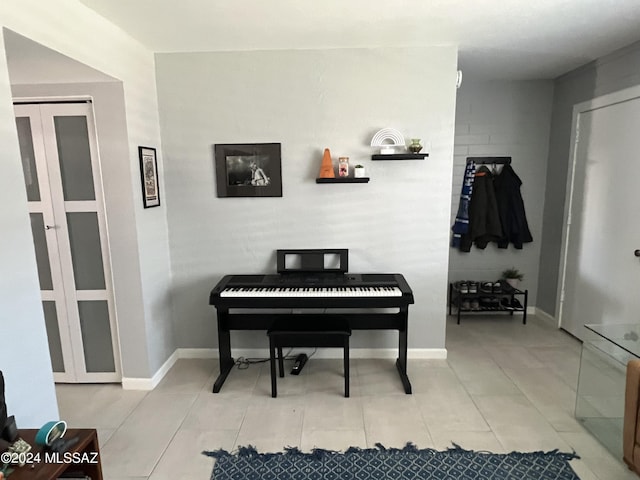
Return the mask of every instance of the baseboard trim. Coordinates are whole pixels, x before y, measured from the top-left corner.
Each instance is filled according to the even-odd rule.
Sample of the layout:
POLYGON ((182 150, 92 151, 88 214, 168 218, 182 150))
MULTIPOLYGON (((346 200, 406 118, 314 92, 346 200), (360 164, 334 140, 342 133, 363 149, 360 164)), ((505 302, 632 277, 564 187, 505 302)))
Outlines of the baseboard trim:
POLYGON ((152 390, 156 387, 179 358, 179 349, 173 352, 173 353, 164 363, 151 378, 134 378, 122 377, 122 388, 125 390, 143 390, 148 391, 152 390))
POLYGON ((537 317, 546 323, 547 323, 553 326, 558 327, 558 325, 557 321, 554 316, 551 315, 545 311, 539 308, 536 308, 534 313, 536 317, 537 317))
MULTIPOLYGON (((153 376, 152 378, 137 378, 123 377, 122 384, 123 390, 142 390, 146 391, 153 390, 160 382, 178 359, 218 359, 218 349, 196 348, 178 348, 174 352, 153 376)), ((399 351, 395 348, 350 348, 350 359, 393 359, 397 357, 399 351)), ((410 348, 407 353, 409 359, 447 359, 447 350, 443 348, 410 348)), ((269 358, 269 349, 261 349, 233 349, 232 353, 235 359, 242 357, 247 358, 269 358)), ((317 359, 342 359, 342 350, 338 348, 321 348, 314 355, 317 359)), ((304 351, 310 353, 312 349, 301 349, 295 348, 296 352, 304 351)))

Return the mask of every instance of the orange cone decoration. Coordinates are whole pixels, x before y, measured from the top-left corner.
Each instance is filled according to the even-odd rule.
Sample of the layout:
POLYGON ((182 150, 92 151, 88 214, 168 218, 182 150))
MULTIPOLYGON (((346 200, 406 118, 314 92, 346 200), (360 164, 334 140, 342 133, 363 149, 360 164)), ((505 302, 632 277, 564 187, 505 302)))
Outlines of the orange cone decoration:
POLYGON ((335 178, 335 175, 332 161, 330 151, 328 148, 325 148, 322 162, 319 175, 320 178, 335 178))

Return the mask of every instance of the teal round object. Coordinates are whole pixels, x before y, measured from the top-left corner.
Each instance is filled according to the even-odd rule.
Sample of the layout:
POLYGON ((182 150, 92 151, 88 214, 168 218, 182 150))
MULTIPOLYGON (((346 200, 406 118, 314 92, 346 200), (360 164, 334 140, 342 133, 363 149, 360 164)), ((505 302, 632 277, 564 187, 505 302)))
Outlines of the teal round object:
POLYGON ((43 425, 37 433, 35 439, 36 443, 40 445, 45 446, 51 445, 52 442, 58 438, 62 437, 65 433, 67 428, 66 422, 61 420, 62 421, 50 421, 43 425))

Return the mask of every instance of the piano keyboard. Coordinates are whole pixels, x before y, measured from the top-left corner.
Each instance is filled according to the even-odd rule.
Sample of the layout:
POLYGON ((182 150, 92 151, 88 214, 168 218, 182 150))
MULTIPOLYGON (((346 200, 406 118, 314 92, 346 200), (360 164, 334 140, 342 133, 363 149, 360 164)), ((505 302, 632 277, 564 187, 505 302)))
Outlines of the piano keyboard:
POLYGON ((225 289, 220 293, 220 297, 262 297, 266 298, 285 297, 398 297, 402 296, 402 292, 400 288, 393 286, 375 286, 371 287, 338 287, 332 288, 320 287, 230 287, 225 289))

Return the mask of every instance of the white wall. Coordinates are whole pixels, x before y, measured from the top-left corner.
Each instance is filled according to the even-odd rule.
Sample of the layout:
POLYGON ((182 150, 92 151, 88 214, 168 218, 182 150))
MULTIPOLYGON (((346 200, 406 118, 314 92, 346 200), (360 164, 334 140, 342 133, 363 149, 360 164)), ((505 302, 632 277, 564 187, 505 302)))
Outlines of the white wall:
MULTIPOLYGON (((39 427, 47 421, 58 418, 57 403, 53 386, 52 368, 49 356, 41 302, 39 296, 39 287, 28 213, 26 209, 26 194, 21 166, 13 109, 10 102, 2 101, 0 105, 0 190, 0 221, 3 226, 3 233, 0 237, 0 313, 0 366, 5 378, 6 398, 8 413, 16 416, 18 428, 39 427)), ((10 97, 9 80, 6 68, 1 68, 5 56, 0 53, 0 98, 10 97)), ((0 34, 0 52, 4 52, 4 41, 0 34)))
POLYGON ((546 154, 548 148, 553 87, 552 81, 475 81, 471 79, 464 81, 458 93, 456 112, 455 150, 451 212, 451 226, 457 213, 467 156, 512 156, 512 167, 523 182, 521 190, 533 243, 524 244, 522 251, 515 249, 511 243, 507 249, 500 249, 492 242, 484 251, 473 246, 470 252, 464 253, 455 248, 451 248, 449 281, 461 280, 492 281, 497 280, 504 269, 514 266, 526 275, 521 287, 529 289, 529 306, 535 306, 540 252, 542 241, 543 210, 547 167, 546 154))
MULTIPOLYGON (((456 49, 452 47, 435 48, 281 51, 226 53, 156 54, 161 125, 165 152, 166 189, 169 202, 170 239, 174 280, 174 320, 179 347, 217 347, 214 308, 208 305, 209 292, 223 275, 275 271, 275 250, 279 248, 349 248, 351 272, 402 272, 415 292, 416 304, 410 307, 410 348, 444 348, 455 96, 456 49), (282 145, 283 198, 220 198, 216 197, 213 145, 217 143, 251 143, 279 141, 282 145), (431 144, 430 157, 424 161, 370 161, 372 134, 384 127, 398 128, 407 138, 418 137, 431 144), (315 183, 325 146, 330 148, 335 162, 339 156, 349 156, 352 163, 364 163, 372 180, 369 184, 319 185, 315 183)), ((356 331, 353 341, 355 347, 396 347, 397 335, 356 331)), ((234 335, 233 344, 248 347, 266 347, 266 336, 259 334, 234 335)))
MULTIPOLYGON (((128 346, 123 349, 123 372, 126 377, 150 378, 165 361, 174 348, 170 318, 170 285, 171 281, 165 201, 161 207, 147 210, 142 209, 137 145, 157 146, 162 185, 162 155, 155 84, 153 55, 117 28, 75 0, 4 0, 0 5, 0 25, 121 81, 126 125, 126 160, 114 176, 119 185, 120 206, 134 212, 130 217, 135 223, 132 236, 116 239, 116 246, 131 263, 131 267, 126 273, 137 286, 139 293, 129 298, 128 312, 140 312, 135 316, 124 315, 119 320, 124 341, 128 346)), ((13 378, 6 388, 22 399, 35 388, 42 389, 41 395, 32 396, 40 407, 21 401, 19 408, 25 416, 49 417, 53 387, 50 368, 41 357, 48 362, 46 345, 36 339, 44 339, 45 331, 39 298, 32 243, 30 237, 26 204, 11 103, 12 99, 4 47, 0 54, 0 147, 3 157, 0 167, 3 196, 3 208, 0 214, 6 233, 0 254, 12 266, 19 265, 24 271, 25 281, 12 278, 11 288, 3 289, 0 295, 0 312, 13 316, 17 313, 12 305, 20 299, 21 325, 3 330, 3 337, 11 343, 23 338, 22 325, 30 325, 34 344, 20 344, 20 355, 34 360, 34 367, 50 381, 35 383, 36 378, 13 378)), ((12 356, 12 350, 3 350, 2 355, 12 356)), ((40 419, 31 426, 39 426, 40 419)))

